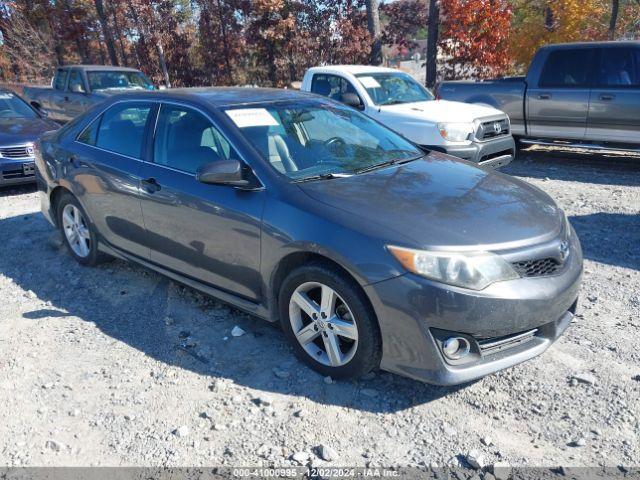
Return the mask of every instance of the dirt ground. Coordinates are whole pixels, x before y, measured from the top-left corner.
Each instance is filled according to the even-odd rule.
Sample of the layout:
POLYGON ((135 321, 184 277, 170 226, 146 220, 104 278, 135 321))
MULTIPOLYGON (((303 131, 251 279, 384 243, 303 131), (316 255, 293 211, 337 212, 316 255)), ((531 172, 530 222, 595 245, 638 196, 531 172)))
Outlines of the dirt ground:
POLYGON ((0 466, 197 466, 314 465, 383 466, 501 464, 524 466, 638 466, 640 449, 640 158, 528 151, 504 170, 544 189, 566 210, 582 241, 585 257, 584 283, 577 318, 566 334, 541 357, 460 388, 434 387, 382 372, 351 382, 329 382, 297 362, 278 329, 137 266, 115 261, 94 269, 81 267, 67 254, 40 213, 33 187, 0 190, 0 466), (230 333, 238 325, 247 333, 236 338, 230 333))

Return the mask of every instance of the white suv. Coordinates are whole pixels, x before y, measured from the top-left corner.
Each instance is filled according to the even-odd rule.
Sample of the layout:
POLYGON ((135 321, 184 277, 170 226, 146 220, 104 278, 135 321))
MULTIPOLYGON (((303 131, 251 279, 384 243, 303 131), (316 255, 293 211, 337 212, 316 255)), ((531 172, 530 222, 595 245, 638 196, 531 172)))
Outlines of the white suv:
POLYGON ((347 65, 339 66, 314 67, 308 70, 303 79, 301 90, 314 93, 340 101, 361 110, 369 116, 396 131, 415 143, 433 150, 440 151, 487 166, 498 167, 508 164, 515 156, 515 143, 511 135, 509 119, 506 114, 492 107, 440 100, 409 75, 398 70, 381 67, 347 65))

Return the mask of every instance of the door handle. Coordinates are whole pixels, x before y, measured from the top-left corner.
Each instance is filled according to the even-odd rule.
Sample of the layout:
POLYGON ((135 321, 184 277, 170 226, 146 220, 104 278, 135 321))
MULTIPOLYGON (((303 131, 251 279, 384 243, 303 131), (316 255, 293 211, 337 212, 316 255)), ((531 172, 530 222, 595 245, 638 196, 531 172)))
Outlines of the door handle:
POLYGON ((76 156, 73 155, 68 158, 69 162, 73 167, 78 168, 81 166, 81 162, 78 160, 76 156))
POLYGON ((615 97, 615 95, 611 94, 601 94, 599 97, 600 100, 605 101, 610 101, 614 99, 615 97))
POLYGON ((157 182, 155 178, 149 178, 141 181, 142 186, 148 193, 152 194, 160 190, 161 190, 161 185, 157 182))
POLYGON ((543 100, 547 100, 551 99, 552 95, 550 94, 539 94, 538 97, 538 99, 543 100))

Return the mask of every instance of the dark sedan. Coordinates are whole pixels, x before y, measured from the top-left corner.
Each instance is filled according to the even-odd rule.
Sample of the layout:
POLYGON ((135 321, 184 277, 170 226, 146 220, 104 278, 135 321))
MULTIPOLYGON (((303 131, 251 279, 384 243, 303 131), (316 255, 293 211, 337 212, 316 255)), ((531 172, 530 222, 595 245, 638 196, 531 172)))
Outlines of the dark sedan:
POLYGON ((442 384, 464 383, 541 354, 568 327, 575 311, 582 270, 582 255, 579 240, 561 209, 542 191, 526 183, 443 154, 424 151, 356 110, 319 97, 298 92, 261 89, 195 89, 121 95, 101 104, 56 133, 46 135, 37 149, 37 174, 44 215, 63 232, 70 254, 83 265, 94 265, 108 255, 134 261, 270 321, 279 321, 299 358, 318 371, 336 378, 356 377, 378 367, 424 381, 442 384))
POLYGON ((45 118, 17 95, 11 91, 0 89, 0 186, 34 182, 34 143, 44 132, 57 129, 59 125, 45 118))

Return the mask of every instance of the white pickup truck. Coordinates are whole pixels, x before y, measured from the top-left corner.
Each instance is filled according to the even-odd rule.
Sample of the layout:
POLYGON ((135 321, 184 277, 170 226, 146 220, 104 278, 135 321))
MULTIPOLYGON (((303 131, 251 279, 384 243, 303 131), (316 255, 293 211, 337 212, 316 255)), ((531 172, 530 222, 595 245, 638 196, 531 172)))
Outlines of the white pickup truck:
POLYGON ((509 118, 506 114, 492 107, 440 100, 409 75, 395 69, 367 66, 346 65, 317 67, 307 70, 302 83, 301 90, 331 98, 356 108, 417 144, 430 149, 444 152, 482 165, 496 168, 508 164, 515 157, 515 144, 511 134, 509 118))

